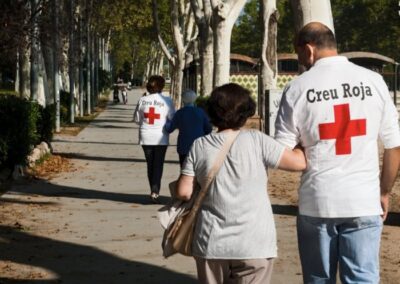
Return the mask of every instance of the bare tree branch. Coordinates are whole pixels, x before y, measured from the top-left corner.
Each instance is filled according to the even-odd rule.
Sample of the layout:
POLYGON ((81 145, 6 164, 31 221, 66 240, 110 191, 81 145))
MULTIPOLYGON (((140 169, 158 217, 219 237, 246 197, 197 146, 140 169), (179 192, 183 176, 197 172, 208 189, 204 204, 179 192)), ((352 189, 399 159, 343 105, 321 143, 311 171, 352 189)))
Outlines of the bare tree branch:
POLYGON ((171 65, 175 66, 175 58, 172 56, 165 43, 161 36, 160 27, 158 16, 158 5, 157 0, 152 0, 153 16, 154 27, 155 27, 157 35, 158 40, 160 44, 161 48, 171 65))

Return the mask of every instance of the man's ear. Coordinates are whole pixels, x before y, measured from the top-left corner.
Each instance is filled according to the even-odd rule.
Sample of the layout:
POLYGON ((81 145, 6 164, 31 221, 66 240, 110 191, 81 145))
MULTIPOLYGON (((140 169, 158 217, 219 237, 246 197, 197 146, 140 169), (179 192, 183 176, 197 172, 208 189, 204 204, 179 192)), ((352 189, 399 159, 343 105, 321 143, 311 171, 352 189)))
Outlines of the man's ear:
POLYGON ((314 48, 311 44, 306 44, 305 46, 305 50, 306 56, 310 64, 313 65, 315 57, 315 53, 314 48))

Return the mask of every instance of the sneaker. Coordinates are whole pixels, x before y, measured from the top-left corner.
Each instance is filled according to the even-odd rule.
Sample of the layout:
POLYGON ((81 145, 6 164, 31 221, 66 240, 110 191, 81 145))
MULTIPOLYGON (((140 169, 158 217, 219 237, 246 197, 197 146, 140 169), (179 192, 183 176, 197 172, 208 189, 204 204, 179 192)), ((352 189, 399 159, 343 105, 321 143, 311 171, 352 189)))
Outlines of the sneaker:
POLYGON ((153 192, 152 192, 150 196, 150 197, 153 202, 158 204, 159 203, 160 203, 158 199, 159 195, 157 193, 153 192))

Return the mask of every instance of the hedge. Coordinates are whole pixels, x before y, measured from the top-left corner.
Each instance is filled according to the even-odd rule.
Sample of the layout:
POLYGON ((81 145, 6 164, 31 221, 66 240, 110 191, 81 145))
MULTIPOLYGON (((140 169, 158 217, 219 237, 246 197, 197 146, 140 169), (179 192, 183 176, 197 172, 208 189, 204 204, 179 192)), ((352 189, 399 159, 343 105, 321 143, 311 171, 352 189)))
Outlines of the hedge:
POLYGON ((50 142, 53 134, 54 116, 54 106, 44 108, 36 103, 15 96, 5 95, 0 97, 0 168, 8 167, 11 168, 18 164, 26 165, 26 158, 29 154, 35 145, 42 141, 50 142))

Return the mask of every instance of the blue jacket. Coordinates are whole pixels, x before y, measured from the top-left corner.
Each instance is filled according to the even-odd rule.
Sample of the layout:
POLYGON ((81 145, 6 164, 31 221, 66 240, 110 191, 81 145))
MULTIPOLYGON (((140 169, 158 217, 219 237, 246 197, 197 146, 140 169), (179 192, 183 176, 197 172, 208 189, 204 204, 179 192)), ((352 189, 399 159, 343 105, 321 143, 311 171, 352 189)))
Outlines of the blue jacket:
POLYGON ((208 134, 212 132, 212 127, 203 109, 196 107, 192 105, 188 105, 178 110, 171 121, 165 125, 165 130, 169 133, 173 132, 175 129, 179 129, 178 141, 177 146, 177 152, 182 155, 188 154, 190 150, 191 146, 195 139, 208 134))

